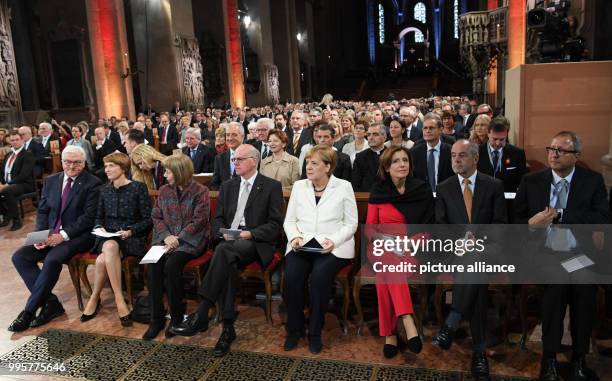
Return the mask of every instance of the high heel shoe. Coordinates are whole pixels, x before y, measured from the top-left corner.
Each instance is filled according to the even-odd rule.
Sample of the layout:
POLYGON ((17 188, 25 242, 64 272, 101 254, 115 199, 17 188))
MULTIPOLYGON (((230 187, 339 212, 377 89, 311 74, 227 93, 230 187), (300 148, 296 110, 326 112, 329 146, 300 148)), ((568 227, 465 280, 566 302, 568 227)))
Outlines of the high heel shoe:
POLYGON ((101 308, 101 299, 98 299, 98 302, 95 310, 93 314, 88 315, 86 314, 82 314, 80 318, 81 323, 82 322, 85 322, 90 320, 97 316, 98 313, 100 308, 101 308))
POLYGON ((123 327, 129 327, 133 325, 133 322, 131 316, 131 312, 129 313, 123 317, 119 317, 120 322, 123 327))
POLYGON ((422 348, 422 342, 419 336, 418 335, 416 336, 411 338, 407 341, 406 346, 411 352, 417 354, 421 352, 422 348))

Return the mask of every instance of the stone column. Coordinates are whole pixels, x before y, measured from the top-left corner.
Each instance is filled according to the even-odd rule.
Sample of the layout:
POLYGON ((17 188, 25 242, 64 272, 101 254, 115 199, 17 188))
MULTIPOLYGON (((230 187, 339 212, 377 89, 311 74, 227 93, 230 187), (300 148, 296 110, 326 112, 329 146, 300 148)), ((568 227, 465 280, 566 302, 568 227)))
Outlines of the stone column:
POLYGON ((244 107, 246 103, 243 68, 242 49, 237 0, 223 0, 223 11, 225 35, 226 54, 228 75, 229 87, 229 100, 232 107, 244 107))
POLYGON ((130 65, 123 7, 123 0, 85 0, 86 8, 96 93, 96 100, 99 117, 122 116, 128 116, 131 120, 136 118, 132 86, 132 77, 124 75, 130 65))
POLYGON ((0 127, 14 127, 20 123, 22 119, 22 112, 17 71, 15 64, 15 56, 11 31, 7 0, 0 0, 0 127))

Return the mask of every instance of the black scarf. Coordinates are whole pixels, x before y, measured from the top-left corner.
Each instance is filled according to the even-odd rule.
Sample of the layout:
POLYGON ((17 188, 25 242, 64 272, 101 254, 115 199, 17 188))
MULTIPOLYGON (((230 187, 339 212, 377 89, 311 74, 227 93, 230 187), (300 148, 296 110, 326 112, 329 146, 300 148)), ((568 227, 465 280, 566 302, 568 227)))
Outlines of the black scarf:
POLYGON ((399 212, 403 214, 407 224, 429 224, 434 222, 434 201, 431 189, 427 183, 414 177, 408 176, 405 182, 405 190, 403 194, 399 193, 396 187, 390 179, 376 182, 370 192, 369 202, 373 204, 378 204, 391 203, 399 212))

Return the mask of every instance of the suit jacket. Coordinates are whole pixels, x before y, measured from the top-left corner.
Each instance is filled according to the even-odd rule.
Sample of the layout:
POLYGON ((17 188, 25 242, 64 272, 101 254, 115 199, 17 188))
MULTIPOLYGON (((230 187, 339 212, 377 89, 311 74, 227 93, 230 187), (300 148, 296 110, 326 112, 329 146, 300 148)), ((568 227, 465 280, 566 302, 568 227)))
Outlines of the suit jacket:
MULTIPOLYGON (((500 172, 497 176, 504 184, 504 188, 505 192, 516 192, 520 184, 523 175, 528 172, 525 153, 523 150, 507 143, 503 150, 500 172)), ((494 170, 489 153, 489 144, 481 144, 479 150, 478 170, 491 176, 494 176, 494 170)))
MULTIPOLYGON (((560 222, 567 224, 609 224, 611 221, 605 186, 601 174, 582 168, 576 167, 570 186, 566 207, 560 222)), ((526 174, 523 178, 518 190, 514 203, 516 222, 526 224, 533 215, 544 210, 550 203, 551 185, 553 181, 552 171, 549 167, 537 172, 526 174)))
POLYGON ((287 152, 292 155, 299 158, 302 148, 305 145, 312 142, 312 130, 309 128, 304 128, 301 133, 298 141, 297 150, 293 151, 293 142, 294 132, 292 135, 292 139, 288 143, 286 149, 287 152))
POLYGON ((144 137, 148 144, 149 145, 153 146, 154 144, 153 134, 151 129, 145 127, 144 133, 144 137))
POLYGON ((27 149, 28 152, 32 153, 35 159, 34 172, 34 177, 38 177, 42 175, 45 165, 45 150, 41 143, 37 141, 32 138, 32 139, 27 149))
MULTIPOLYGON (((194 166, 194 174, 203 173, 212 173, 214 165, 215 157, 215 153, 214 149, 209 146, 200 143, 198 144, 196 153, 195 157, 192 161, 194 166)), ((182 149, 182 153, 190 157, 190 151, 189 147, 185 147, 182 149)))
POLYGON ((292 251, 291 242, 295 237, 302 237, 305 244, 314 238, 320 243, 329 238, 334 244, 334 248, 332 252, 336 257, 350 259, 354 257, 355 251, 354 237, 358 224, 357 207, 353 190, 351 184, 347 181, 331 176, 326 189, 318 203, 315 200, 314 190, 312 182, 307 179, 298 181, 294 184, 285 217, 284 228, 288 242, 285 253, 292 251))
POLYGON ((106 138, 101 148, 93 147, 94 151, 94 163, 97 170, 104 168, 103 158, 107 155, 114 152, 119 149, 114 142, 106 138))
MULTIPOLYGON (((62 211, 60 211, 64 172, 62 172, 51 175, 46 178, 43 187, 41 200, 37 212, 36 231, 53 229, 60 213, 62 217, 62 228, 71 240, 84 234, 89 235, 94 226, 98 201, 99 189, 102 183, 98 178, 86 171, 82 171, 80 175, 75 179, 66 204, 62 211)), ((89 248, 81 248, 86 251, 89 248)))
POLYGON ((473 114, 469 114, 467 121, 464 125, 464 132, 469 133, 475 121, 475 119, 479 115, 471 113, 473 114))
MULTIPOLYGON (((452 136, 441 133, 440 138, 440 139, 443 143, 450 145, 448 146, 452 146, 456 141, 457 136, 454 135, 452 136)), ((419 140, 415 141, 415 146, 418 145, 426 144, 425 140, 421 137, 419 140)))
MULTIPOLYGON (((352 174, 352 167, 351 162, 349 156, 341 152, 334 150, 336 154, 337 160, 336 167, 334 170, 333 175, 338 178, 351 182, 352 174)), ((306 170, 306 161, 305 159, 302 165, 301 179, 307 179, 306 170)))
MULTIPOLYGON (((23 185, 28 189, 34 189, 34 174, 35 158, 33 154, 23 149, 22 149, 14 160, 10 171, 11 179, 8 183, 9 185, 14 184, 19 184, 23 185)), ((0 170, 0 181, 2 184, 6 184, 5 177, 5 171, 6 165, 14 154, 11 150, 5 157, 0 170)))
POLYGON ((47 140, 47 141, 45 145, 42 144, 43 140, 41 136, 39 136, 39 142, 43 145, 44 153, 45 156, 50 155, 51 150, 50 149, 50 142, 53 141, 58 140, 57 138, 52 135, 47 140))
POLYGON ((280 130, 283 132, 287 135, 289 143, 287 145, 292 144, 293 140, 293 137, 294 133, 292 128, 288 125, 286 125, 284 130, 280 130))
MULTIPOLYGON (((244 211, 245 229, 251 232, 258 255, 264 268, 272 259, 281 230, 284 203, 281 183, 263 175, 257 174, 249 195, 244 211)), ((218 199, 212 231, 212 239, 219 240, 221 228, 230 228, 232 222, 236 212, 241 183, 241 177, 237 176, 229 181, 222 183, 220 187, 218 199)))
MULTIPOLYGON (((178 132, 175 125, 169 123, 168 127, 167 140, 167 144, 174 147, 178 144, 179 140, 178 132)), ((162 144, 163 138, 163 129, 161 125, 156 128, 158 128, 159 140, 160 144, 162 144)))
POLYGON ((378 154, 371 149, 368 149, 355 155, 355 160, 353 164, 352 177, 352 185, 355 192, 369 192, 372 186, 378 179, 377 174, 379 166, 379 162, 380 156, 384 150, 378 154))
POLYGON ((410 129, 409 138, 411 140, 414 142, 418 141, 418 140, 422 139, 422 129, 417 126, 419 125, 415 126, 414 126, 410 129))
MULTIPOLYGON (((414 169, 413 172, 414 177, 428 182, 427 162, 428 146, 425 142, 414 146, 411 151, 412 155, 414 169)), ((451 146, 443 142, 441 145, 439 159, 437 184, 439 184, 448 178, 455 175, 454 174, 451 163, 451 146)))
POLYGON ((106 140, 110 139, 114 144, 116 147, 116 149, 121 151, 125 153, 125 149, 121 141, 121 138, 119 134, 116 130, 111 130, 110 135, 110 137, 107 137, 106 140))
POLYGON ((213 179, 211 183, 211 188, 215 190, 219 188, 222 183, 227 180, 234 176, 234 174, 230 173, 230 149, 220 154, 216 155, 214 160, 213 175, 213 179))
POLYGON ((503 185, 501 181, 485 174, 478 172, 476 176, 471 213, 472 218, 471 223, 468 219, 467 211, 463 199, 463 194, 457 174, 438 184, 436 191, 435 213, 436 217, 436 223, 441 224, 504 224, 508 222, 506 204, 504 194, 503 185))

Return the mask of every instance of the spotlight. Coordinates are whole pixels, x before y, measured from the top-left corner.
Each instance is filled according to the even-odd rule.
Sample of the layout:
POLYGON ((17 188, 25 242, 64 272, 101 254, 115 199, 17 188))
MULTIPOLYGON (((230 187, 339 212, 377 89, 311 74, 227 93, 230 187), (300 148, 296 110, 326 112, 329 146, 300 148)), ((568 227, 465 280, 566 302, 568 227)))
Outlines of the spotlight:
POLYGON ((250 25, 252 21, 250 16, 247 14, 248 15, 244 16, 243 21, 245 27, 248 28, 250 25))
POLYGON ((297 33, 296 37, 299 43, 300 42, 301 42, 303 38, 303 37, 301 33, 297 33))

